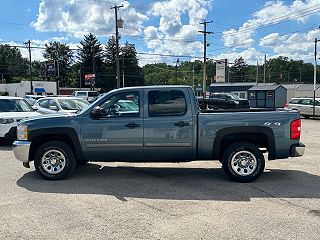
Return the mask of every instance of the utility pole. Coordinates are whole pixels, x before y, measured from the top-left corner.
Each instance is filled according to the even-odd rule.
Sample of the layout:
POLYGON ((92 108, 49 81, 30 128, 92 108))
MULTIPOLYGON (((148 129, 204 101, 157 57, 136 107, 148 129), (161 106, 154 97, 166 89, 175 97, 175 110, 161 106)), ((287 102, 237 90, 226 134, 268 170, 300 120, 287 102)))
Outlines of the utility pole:
MULTIPOLYGON (((95 52, 94 45, 92 45, 92 65, 93 63, 92 67, 93 67, 94 80, 94 82, 96 78, 95 63, 95 52)), ((94 83, 91 83, 91 90, 95 89, 94 88, 94 83)))
POLYGON ((116 6, 110 8, 115 10, 115 19, 116 35, 116 60, 117 76, 117 88, 120 88, 120 72, 119 55, 119 40, 118 23, 118 9, 122 7, 124 7, 123 4, 119 6, 116 6))
POLYGON ((30 92, 32 96, 33 94, 33 90, 32 75, 32 67, 31 52, 31 42, 29 39, 28 41, 24 43, 28 49, 29 55, 29 72, 30 88, 30 92))
POLYGON ((264 60, 264 85, 266 82, 266 55, 265 53, 264 60))
POLYGON ((256 73, 256 84, 258 84, 259 68, 259 64, 257 59, 256 73))
POLYGON ((315 106, 316 90, 317 74, 317 42, 320 41, 320 39, 315 38, 315 39, 314 43, 315 42, 314 59, 314 83, 313 92, 314 90, 313 97, 313 119, 315 119, 315 110, 316 104, 315 106))
POLYGON ((199 31, 197 32, 203 33, 204 37, 204 61, 203 78, 203 98, 205 98, 206 88, 206 50, 207 46, 206 35, 208 34, 212 34, 214 33, 210 31, 206 31, 207 27, 207 24, 212 23, 212 21, 209 22, 205 21, 200 23, 200 24, 204 25, 204 29, 203 31, 199 31))
POLYGON ((175 75, 176 79, 175 83, 177 84, 178 73, 178 69, 179 57, 176 61, 176 77, 175 75))
POLYGON ((193 63, 192 75, 193 73, 192 78, 192 86, 194 90, 195 88, 195 77, 194 72, 195 74, 194 65, 193 63))
POLYGON ((124 88, 125 86, 125 66, 124 57, 124 53, 122 56, 123 70, 122 85, 124 88))
POLYGON ((79 75, 79 85, 81 91, 81 66, 80 66, 78 71, 79 75))

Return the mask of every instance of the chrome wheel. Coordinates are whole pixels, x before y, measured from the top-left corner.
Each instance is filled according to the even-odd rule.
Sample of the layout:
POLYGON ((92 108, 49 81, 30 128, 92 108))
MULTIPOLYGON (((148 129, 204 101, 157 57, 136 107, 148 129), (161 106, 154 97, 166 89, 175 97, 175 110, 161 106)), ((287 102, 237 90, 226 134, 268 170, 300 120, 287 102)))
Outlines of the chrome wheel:
POLYGON ((57 174, 61 172, 65 167, 66 163, 66 159, 64 155, 61 151, 54 149, 53 149, 44 153, 41 160, 41 165, 44 171, 50 174, 57 174))
POLYGON ((231 162, 231 166, 234 172, 241 176, 247 176, 251 174, 256 170, 257 166, 257 160, 255 156, 255 155, 248 151, 239 151, 232 157, 231 162))

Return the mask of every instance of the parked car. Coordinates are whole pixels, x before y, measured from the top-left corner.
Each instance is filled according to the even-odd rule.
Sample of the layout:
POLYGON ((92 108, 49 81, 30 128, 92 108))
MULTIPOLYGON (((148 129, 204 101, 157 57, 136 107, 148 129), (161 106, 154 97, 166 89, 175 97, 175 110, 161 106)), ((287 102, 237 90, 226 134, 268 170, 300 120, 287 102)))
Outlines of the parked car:
POLYGON ((185 162, 197 160, 220 160, 224 170, 232 180, 240 182, 249 182, 255 180, 263 173, 265 165, 264 152, 269 160, 297 157, 304 155, 305 146, 300 141, 301 122, 298 111, 283 110, 271 111, 249 110, 212 113, 202 113, 198 111, 193 89, 188 86, 146 86, 144 87, 132 87, 117 89, 109 92, 81 112, 68 117, 55 115, 20 122, 17 131, 18 141, 14 141, 13 148, 15 157, 22 162, 25 167, 29 167, 30 161, 34 161, 36 172, 45 179, 54 180, 63 179, 70 175, 78 164, 83 164, 89 161, 106 162, 185 162), (120 103, 130 103, 126 100, 132 101, 138 107, 120 108, 115 106, 120 103))
POLYGON ((16 140, 16 126, 20 120, 26 118, 41 115, 35 112, 27 102, 25 99, 17 97, 0 96, 0 141, 9 140, 16 140))
POLYGON ((47 96, 39 95, 25 95, 23 98, 31 105, 29 106, 33 106, 36 102, 38 99, 44 98, 47 96))
POLYGON ((88 102, 92 102, 99 96, 99 92, 95 91, 75 91, 70 95, 72 96, 81 98, 88 101, 88 102))
MULTIPOLYGON (((299 111, 301 115, 305 117, 306 118, 313 116, 313 112, 314 104, 313 98, 309 97, 303 97, 301 98, 294 98, 289 101, 288 104, 286 104, 285 108, 299 111)), ((315 105, 315 116, 320 116, 320 98, 316 98, 315 105)))
POLYGON ((236 94, 220 93, 212 93, 209 98, 197 97, 200 110, 214 110, 233 109, 249 109, 250 107, 249 102, 248 100, 239 98, 236 94))
POLYGON ((69 114, 77 112, 83 109, 89 105, 90 103, 87 101, 80 98, 70 97, 48 97, 39 100, 34 104, 33 108, 38 112, 42 114, 49 114, 56 113, 69 114))

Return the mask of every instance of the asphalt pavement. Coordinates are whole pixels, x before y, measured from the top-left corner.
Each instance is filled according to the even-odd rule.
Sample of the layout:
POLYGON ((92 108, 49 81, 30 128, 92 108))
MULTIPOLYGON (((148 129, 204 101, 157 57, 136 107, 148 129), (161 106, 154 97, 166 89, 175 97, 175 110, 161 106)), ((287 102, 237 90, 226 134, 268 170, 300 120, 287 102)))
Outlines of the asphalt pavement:
POLYGON ((36 173, 33 166, 29 169, 24 168, 14 157, 10 146, 0 146, 0 239, 148 239, 315 239, 320 239, 320 120, 302 120, 302 141, 307 147, 304 157, 266 162, 266 171, 256 182, 243 184, 231 182, 225 175, 219 162, 207 161, 184 163, 140 163, 91 163, 85 166, 79 166, 71 177, 62 181, 47 181, 40 178, 36 173))

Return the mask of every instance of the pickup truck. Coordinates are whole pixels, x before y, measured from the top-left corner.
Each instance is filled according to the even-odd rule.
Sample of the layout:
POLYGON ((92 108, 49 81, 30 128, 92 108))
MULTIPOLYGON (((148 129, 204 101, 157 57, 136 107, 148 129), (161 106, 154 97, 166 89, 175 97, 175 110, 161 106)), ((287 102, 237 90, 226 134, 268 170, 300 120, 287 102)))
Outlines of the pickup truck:
POLYGON ((265 165, 264 152, 269 160, 280 159, 302 156, 306 147, 299 141, 301 124, 299 112, 288 110, 266 111, 253 111, 249 110, 232 112, 224 111, 200 112, 193 89, 188 86, 143 86, 117 89, 109 92, 78 113, 66 116, 45 116, 37 117, 20 122, 17 128, 17 140, 13 144, 14 157, 23 162, 24 167, 30 167, 29 162, 34 161, 35 168, 39 175, 48 180, 57 180, 66 178, 73 172, 77 164, 84 164, 90 161, 107 162, 185 162, 197 160, 219 160, 225 172, 233 181, 242 182, 249 182, 255 180, 263 173, 265 165))

